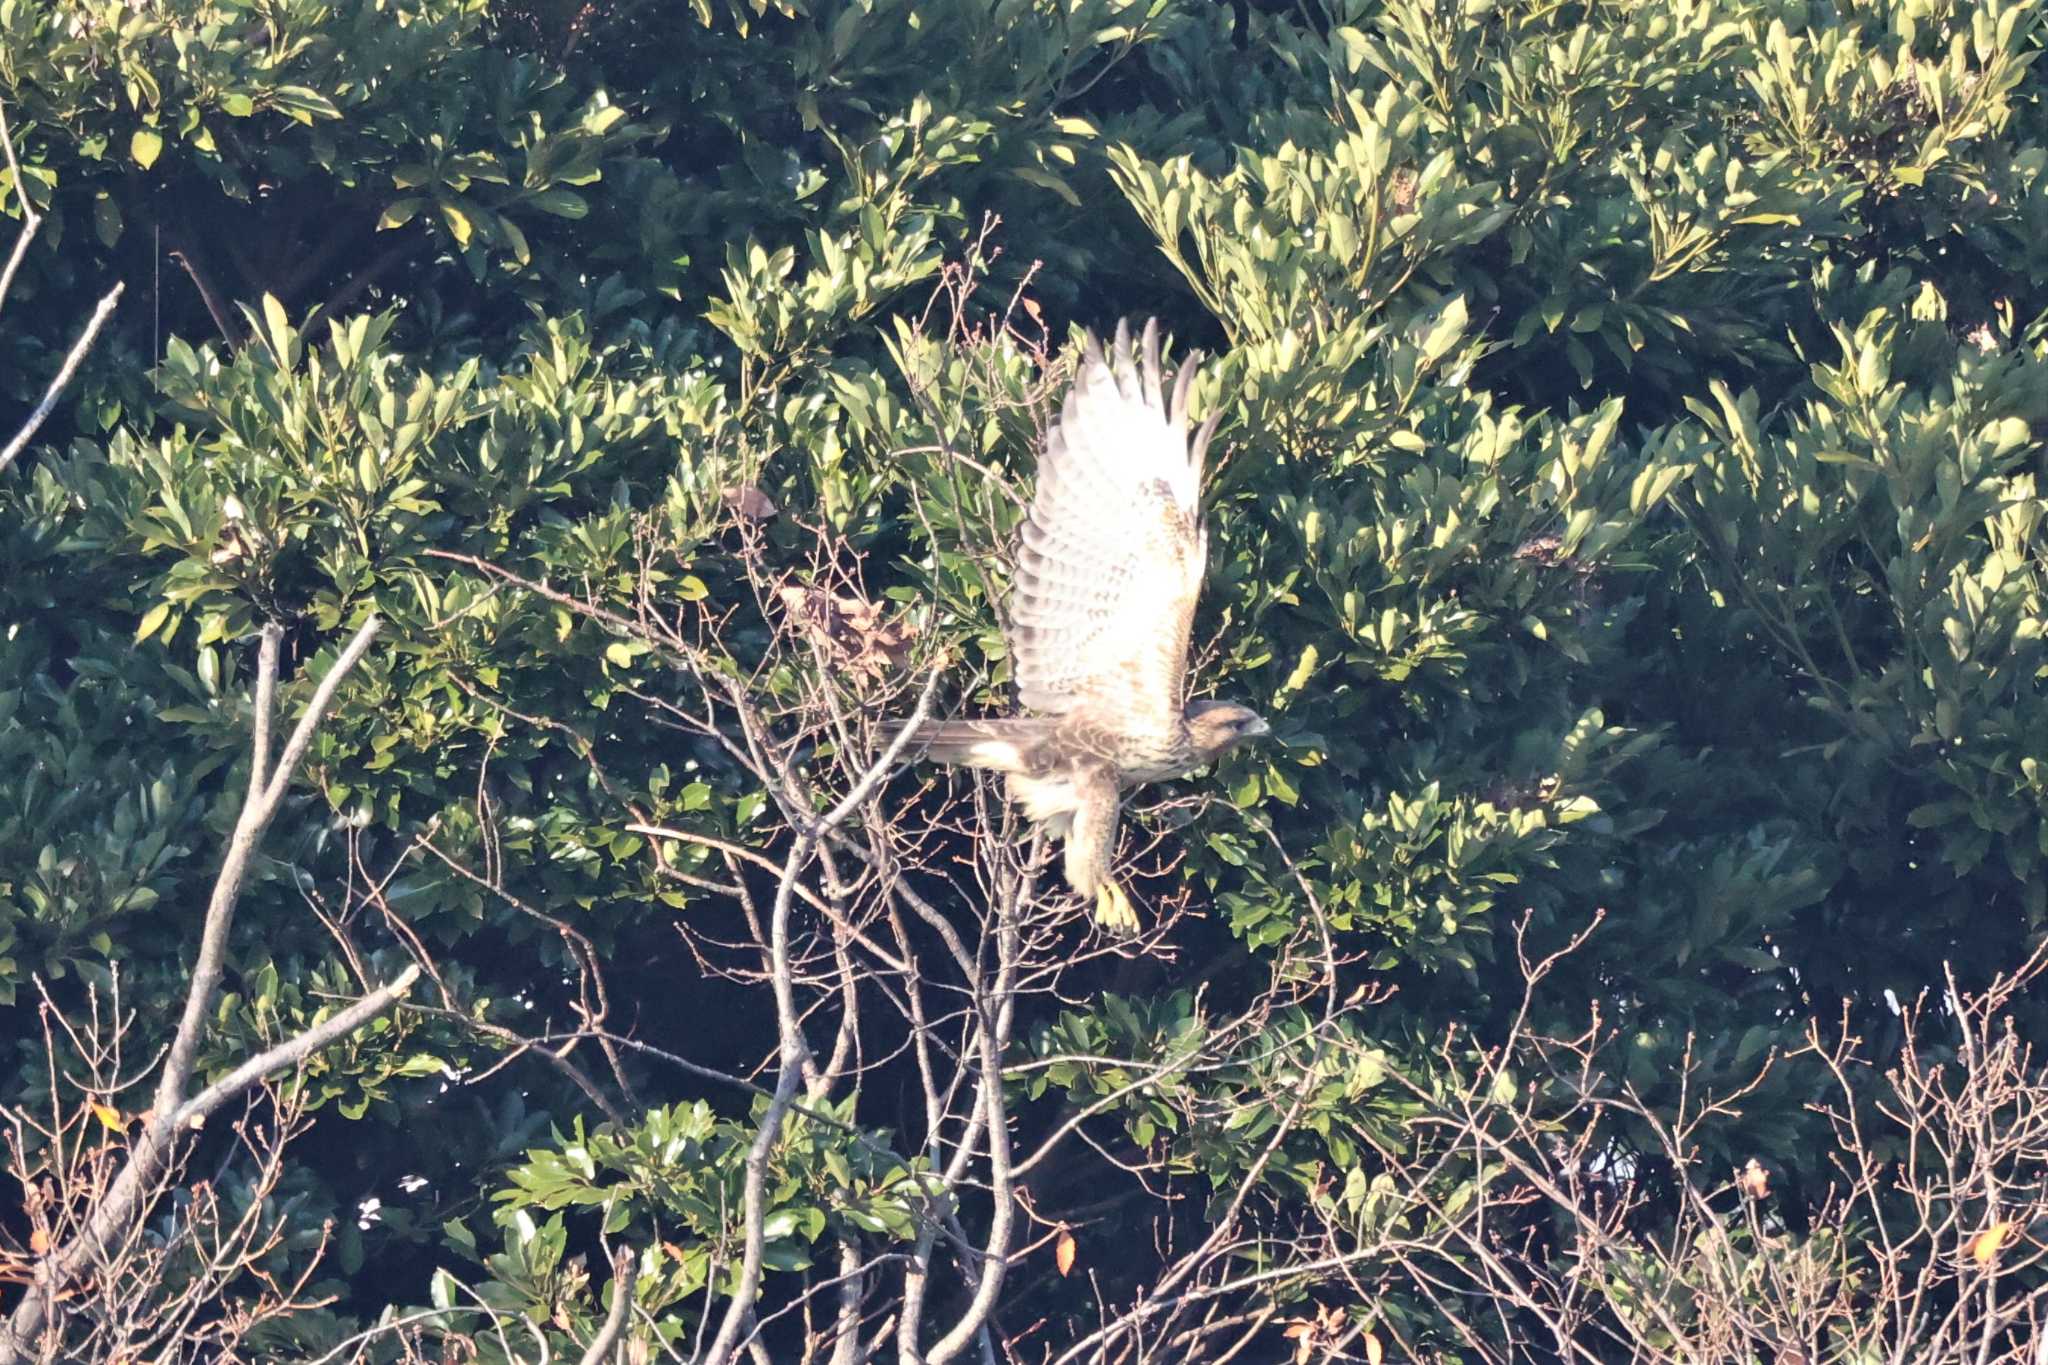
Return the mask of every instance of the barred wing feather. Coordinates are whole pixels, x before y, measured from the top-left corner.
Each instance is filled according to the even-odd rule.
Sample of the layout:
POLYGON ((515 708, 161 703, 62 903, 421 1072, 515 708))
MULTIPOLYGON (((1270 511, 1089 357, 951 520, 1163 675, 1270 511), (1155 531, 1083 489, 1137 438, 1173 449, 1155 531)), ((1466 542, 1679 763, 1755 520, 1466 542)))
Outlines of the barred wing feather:
POLYGON ((1107 358, 1091 339, 1079 374, 1045 443, 1034 500, 1023 530, 1008 635, 1021 702, 1037 713, 1085 718, 1137 740, 1170 733, 1180 719, 1191 625, 1204 567, 1206 540, 1198 509, 1201 463, 1216 420, 1213 416, 1190 439, 1186 412, 1195 359, 1181 365, 1170 394, 1163 389, 1156 322, 1147 325, 1137 355, 1123 326, 1107 358))

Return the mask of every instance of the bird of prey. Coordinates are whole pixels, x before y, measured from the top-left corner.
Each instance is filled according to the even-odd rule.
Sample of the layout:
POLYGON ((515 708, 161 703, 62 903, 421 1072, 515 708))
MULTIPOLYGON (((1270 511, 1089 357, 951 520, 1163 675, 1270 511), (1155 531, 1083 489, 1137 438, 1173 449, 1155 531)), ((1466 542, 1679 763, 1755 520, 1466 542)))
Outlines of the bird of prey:
POLYGON ((911 739, 932 760, 1004 772, 1010 795, 1047 833, 1064 839, 1064 871, 1075 892, 1094 901, 1097 920, 1115 931, 1134 932, 1138 922, 1126 894, 1109 875, 1125 790, 1183 775, 1270 731, 1263 719, 1245 705, 1185 698, 1187 654, 1207 550, 1198 499, 1203 460, 1218 418, 1212 414, 1190 437, 1187 402, 1198 358, 1188 357, 1164 389, 1156 320, 1147 324, 1135 355, 1127 325, 1120 325, 1109 356, 1091 335, 1062 411, 1045 438, 1035 493, 1018 547, 1006 639, 1023 714, 1004 718, 927 722, 911 739))

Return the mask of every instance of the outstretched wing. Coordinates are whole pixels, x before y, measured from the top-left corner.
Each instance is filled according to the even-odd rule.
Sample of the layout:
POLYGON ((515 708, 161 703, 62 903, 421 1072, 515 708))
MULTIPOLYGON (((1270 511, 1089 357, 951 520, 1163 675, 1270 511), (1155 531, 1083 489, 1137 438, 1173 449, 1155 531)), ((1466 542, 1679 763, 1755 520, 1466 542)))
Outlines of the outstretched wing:
POLYGON ((1147 324, 1136 356, 1127 327, 1120 326, 1109 356, 1090 337, 1083 365, 1045 442, 1034 500, 1022 532, 1008 635, 1021 702, 1032 711, 1058 717, 1084 712, 1092 727, 1138 741, 1174 733, 1180 716, 1191 626, 1207 548, 1197 501, 1202 461, 1217 419, 1212 415, 1190 439, 1186 409, 1196 361, 1183 362, 1169 396, 1163 389, 1156 321, 1147 324))

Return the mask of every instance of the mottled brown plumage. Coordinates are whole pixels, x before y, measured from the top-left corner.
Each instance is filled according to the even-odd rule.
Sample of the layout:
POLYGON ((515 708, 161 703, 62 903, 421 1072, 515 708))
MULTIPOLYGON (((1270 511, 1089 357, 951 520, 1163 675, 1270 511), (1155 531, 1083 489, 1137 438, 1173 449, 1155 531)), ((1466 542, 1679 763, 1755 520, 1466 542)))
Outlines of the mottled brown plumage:
POLYGON ((1000 770, 1028 817, 1065 842, 1064 870, 1075 891, 1096 900, 1098 918, 1124 931, 1137 927, 1125 894, 1108 875, 1124 790, 1189 773, 1268 728, 1252 710, 1232 703, 1185 700, 1185 670, 1207 547, 1198 504, 1202 464, 1217 419, 1213 415, 1190 436, 1187 407, 1196 359, 1186 359, 1165 390, 1156 322, 1147 324, 1135 354, 1127 327, 1120 326, 1110 355, 1089 337, 1081 369, 1044 444, 1035 496, 1020 537, 1007 637, 1020 702, 1026 714, 1008 718, 928 723, 914 738, 932 760, 1000 770))

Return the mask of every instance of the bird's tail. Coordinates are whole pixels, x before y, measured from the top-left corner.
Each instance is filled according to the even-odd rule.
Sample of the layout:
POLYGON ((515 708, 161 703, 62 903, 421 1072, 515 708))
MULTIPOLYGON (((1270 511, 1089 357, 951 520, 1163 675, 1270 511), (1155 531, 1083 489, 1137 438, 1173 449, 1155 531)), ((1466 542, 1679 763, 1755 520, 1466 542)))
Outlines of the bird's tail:
MULTIPOLYGON (((914 762, 920 759, 1012 773, 1030 771, 1028 751, 1051 735, 1051 722, 1041 718, 1017 718, 926 721, 916 728, 903 752, 903 757, 914 762)), ((901 727, 887 731, 884 742, 891 742, 901 727)))

